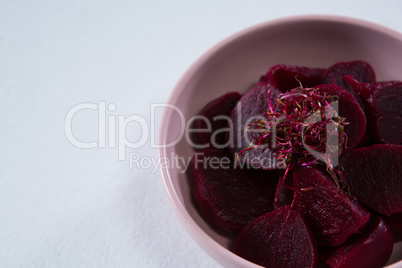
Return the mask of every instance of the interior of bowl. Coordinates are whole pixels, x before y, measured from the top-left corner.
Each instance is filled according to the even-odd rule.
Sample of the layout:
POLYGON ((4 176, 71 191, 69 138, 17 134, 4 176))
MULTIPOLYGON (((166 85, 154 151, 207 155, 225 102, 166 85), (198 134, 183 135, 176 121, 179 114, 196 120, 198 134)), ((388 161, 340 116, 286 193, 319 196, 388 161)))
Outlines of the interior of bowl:
MULTIPOLYGON (((264 23, 245 30, 223 41, 204 54, 184 75, 176 86, 169 102, 177 108, 167 108, 162 121, 161 144, 168 145, 160 150, 161 156, 166 157, 173 163, 178 158, 188 160, 194 153, 185 136, 185 125, 191 117, 197 114, 201 108, 211 100, 227 92, 234 91, 244 93, 272 66, 278 64, 289 64, 325 68, 339 61, 364 60, 372 64, 377 76, 377 80, 402 80, 402 39, 401 34, 374 24, 354 19, 328 16, 308 16, 283 19, 264 23)), ((178 165, 170 165, 162 170, 166 187, 178 215, 189 232, 200 245, 219 262, 224 265, 245 266, 246 262, 237 256, 231 253, 233 242, 231 238, 221 233, 206 223, 199 213, 191 198, 191 178, 183 163, 178 165)), ((389 263, 402 259, 402 250, 398 245, 389 263)), ((402 267, 400 262, 397 267, 402 267)))

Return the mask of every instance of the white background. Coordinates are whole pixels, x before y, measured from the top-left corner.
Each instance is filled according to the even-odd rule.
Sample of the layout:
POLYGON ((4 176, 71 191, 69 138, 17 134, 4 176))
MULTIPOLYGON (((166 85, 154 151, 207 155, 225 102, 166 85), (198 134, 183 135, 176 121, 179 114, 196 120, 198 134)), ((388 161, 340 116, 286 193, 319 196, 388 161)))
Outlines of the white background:
MULTIPOLYGON (((116 118, 138 115, 150 124, 151 103, 165 103, 174 85, 186 69, 206 50, 229 35, 260 22, 291 15, 312 14, 333 14, 350 16, 372 21, 402 31, 402 1, 340 1, 210 1, 148 1, 90 0, 58 1, 0 0, 0 252, 0 267, 67 267, 219 267, 216 263, 200 249, 184 230, 175 215, 166 195, 159 171, 153 172, 154 165, 147 169, 130 168, 129 161, 118 161, 118 149, 106 143, 106 148, 80 149, 69 143, 64 132, 64 121, 69 109, 78 104, 103 102, 117 106, 114 112, 107 111, 107 117, 116 118)), ((96 141, 98 136, 98 111, 86 110, 76 114, 73 121, 73 134, 82 141, 96 141)), ((142 158, 157 159, 157 153, 149 141, 139 149, 126 151, 138 153, 142 158)), ((139 123, 131 123, 125 128, 128 140, 139 141, 142 132, 139 123)), ((160 112, 156 117, 156 125, 160 124, 160 112)))

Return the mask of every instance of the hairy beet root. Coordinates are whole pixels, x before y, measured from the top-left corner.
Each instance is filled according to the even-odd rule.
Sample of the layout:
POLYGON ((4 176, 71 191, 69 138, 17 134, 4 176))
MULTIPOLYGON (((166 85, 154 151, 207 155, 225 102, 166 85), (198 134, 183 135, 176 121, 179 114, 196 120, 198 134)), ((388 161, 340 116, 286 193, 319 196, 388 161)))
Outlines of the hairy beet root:
POLYGON ((330 268, 345 268, 366 267, 379 268, 384 266, 390 257, 393 249, 393 239, 391 231, 384 220, 373 214, 369 223, 362 233, 355 236, 339 247, 320 250, 320 259, 324 261, 330 268))
MULTIPOLYGON (((234 130, 232 134, 228 139, 233 142, 230 148, 233 154, 237 155, 242 151, 248 148, 253 139, 250 133, 245 131, 250 123, 254 120, 261 119, 266 111, 270 108, 269 99, 275 104, 277 98, 280 93, 278 90, 267 84, 262 82, 259 82, 246 93, 242 97, 233 110, 231 114, 231 118, 234 130), (268 98, 268 92, 270 89, 270 98, 268 98)), ((262 148, 262 147, 243 152, 238 156, 241 163, 266 170, 276 169, 277 165, 278 165, 272 151, 267 147, 262 148)))
POLYGON ((276 185, 279 177, 275 171, 270 172, 261 170, 247 170, 235 168, 232 160, 227 156, 225 151, 214 149, 207 149, 193 155, 193 170, 195 179, 193 196, 201 211, 209 223, 223 230, 234 232, 238 232, 250 221, 268 212, 273 210, 273 204, 276 185))
POLYGON ((230 117, 231 112, 241 97, 241 94, 236 92, 230 92, 216 99, 209 103, 200 111, 199 116, 204 118, 198 118, 193 121, 192 128, 196 131, 193 132, 191 137, 194 144, 197 145, 198 149, 216 147, 225 147, 226 139, 226 133, 223 129, 227 128, 228 120, 230 117))
POLYGON ((370 215, 365 209, 350 196, 345 193, 335 185, 329 175, 311 166, 301 167, 303 166, 296 166, 293 171, 294 187, 296 191, 294 202, 294 208, 301 213, 306 222, 313 232, 318 244, 325 246, 337 246, 345 242, 350 235, 358 233, 363 226, 368 222, 370 215))
POLYGON ((394 240, 394 242, 397 242, 402 241, 402 212, 400 213, 396 213, 390 216, 383 216, 384 219, 390 228, 392 232, 394 240))
POLYGON ((316 267, 318 262, 318 256, 316 246, 309 230, 300 214, 296 211, 291 209, 290 206, 283 206, 272 212, 266 214, 254 220, 245 226, 237 238, 235 252, 240 256, 254 263, 267 267, 316 267))
POLYGON ((398 145, 393 145, 380 144, 362 148, 356 149, 342 156, 340 160, 340 169, 346 180, 352 194, 361 202, 381 214, 389 216, 395 213, 402 212, 402 183, 401 179, 402 169, 402 146, 398 145))
POLYGON ((300 86, 299 82, 305 87, 312 87, 318 84, 322 84, 324 81, 324 75, 325 69, 319 68, 312 68, 293 65, 287 65, 279 64, 281 65, 276 65, 270 68, 262 80, 272 85, 276 88, 283 92, 289 91, 294 88, 300 86))
POLYGON ((375 83, 376 80, 374 71, 370 64, 366 62, 358 60, 358 61, 343 62, 339 62, 333 65, 326 70, 324 82, 326 84, 334 84, 339 86, 351 93, 351 94, 362 107, 363 109, 363 104, 358 95, 351 86, 344 78, 346 75, 350 75, 354 77, 357 81, 362 82, 371 83, 375 83))
POLYGON ((327 93, 329 95, 333 95, 338 96, 338 112, 341 117, 346 117, 346 120, 349 124, 345 126, 344 130, 348 136, 347 146, 344 151, 345 152, 352 150, 354 148, 361 142, 365 135, 366 129, 366 118, 364 113, 362 109, 349 92, 338 86, 332 85, 319 85, 315 87, 320 89, 318 91, 327 93))

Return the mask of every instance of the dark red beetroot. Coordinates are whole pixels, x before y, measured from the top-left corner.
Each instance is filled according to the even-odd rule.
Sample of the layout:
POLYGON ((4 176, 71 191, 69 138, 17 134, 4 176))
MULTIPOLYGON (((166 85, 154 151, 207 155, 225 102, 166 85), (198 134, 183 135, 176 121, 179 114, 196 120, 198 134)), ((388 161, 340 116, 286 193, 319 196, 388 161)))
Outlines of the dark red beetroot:
MULTIPOLYGON (((243 150, 248 148, 253 139, 250 132, 246 132, 248 125, 254 120, 262 118, 264 114, 270 107, 268 95, 268 91, 270 91, 270 97, 272 104, 277 102, 276 100, 280 92, 273 87, 263 82, 259 82, 246 93, 242 97, 233 110, 231 114, 231 118, 233 125, 233 130, 229 139, 232 143, 231 149, 233 154, 237 155, 243 150)), ((263 148, 258 148, 241 153, 239 159, 241 163, 258 168, 269 170, 277 168, 278 164, 272 152, 267 146, 263 148)))
POLYGON ((198 114, 204 118, 198 118, 194 120, 192 126, 193 132, 191 136, 193 143, 197 146, 192 146, 196 149, 225 147, 226 139, 226 131, 225 130, 228 126, 228 120, 233 109, 241 97, 241 94, 236 92, 230 92, 216 99, 209 103, 198 114), (210 129, 207 128, 210 123, 210 129))
POLYGON ((322 95, 324 92, 328 95, 333 95, 338 96, 338 105, 339 109, 338 112, 341 117, 346 117, 346 120, 349 124, 345 126, 344 131, 348 134, 347 146, 344 152, 350 151, 354 148, 361 142, 364 137, 366 130, 366 118, 364 112, 356 101, 351 94, 342 88, 338 86, 332 85, 318 85, 314 88, 318 88, 322 95))
POLYGON ((364 61, 356 60, 358 61, 339 62, 329 67, 325 74, 324 84, 334 84, 339 86, 350 92, 357 101, 363 107, 360 97, 356 93, 352 87, 344 78, 346 75, 350 75, 354 77, 357 81, 362 82, 371 83, 375 83, 376 79, 375 77, 375 73, 371 65, 364 61))
POLYGON ((391 145, 379 144, 363 148, 356 149, 344 155, 340 159, 340 169, 346 180, 352 194, 361 202, 381 214, 389 216, 395 213, 402 212, 402 146, 398 145, 391 145))
POLYGON ((373 93, 373 105, 378 113, 383 114, 389 114, 402 116, 402 81, 390 81, 386 82, 379 83, 375 85, 375 89, 373 93))
POLYGON ((391 231, 384 220, 379 217, 380 216, 373 215, 368 226, 364 229, 362 233, 355 236, 339 247, 320 250, 320 259, 324 261, 330 268, 345 268, 368 267, 376 268, 377 267, 383 267, 387 262, 391 255, 393 248, 393 239, 391 231))
POLYGON ((371 83, 365 82, 361 82, 357 80, 352 76, 354 75, 346 75, 345 74, 344 79, 352 88, 366 104, 371 103, 372 101, 372 95, 375 85, 371 83))
POLYGON ((290 206, 283 206, 276 210, 260 217, 247 224, 238 236, 236 243, 235 253, 244 258, 257 264, 267 267, 302 267, 306 268, 311 267, 316 267, 318 262, 318 256, 316 246, 309 230, 300 214, 296 211, 291 209, 290 206))
POLYGON ((368 128, 370 135, 374 140, 376 142, 390 144, 402 144, 402 123, 402 82, 398 81, 391 81, 372 84, 366 83, 360 83, 350 76, 346 76, 345 79, 362 98, 365 103, 368 124, 368 128))
POLYGON ((358 233, 363 226, 368 222, 370 215, 364 208, 351 197, 337 187, 327 173, 311 166, 302 167, 297 165, 293 170, 294 186, 296 193, 294 203, 294 208, 301 213, 307 224, 313 232, 318 244, 325 246, 337 246, 345 242, 350 235, 358 233))
POLYGON ((402 82, 392 81, 391 82, 383 83, 377 85, 372 98, 372 105, 374 109, 373 113, 378 113, 378 118, 374 124, 374 131, 373 136, 376 137, 378 142, 393 144, 402 144, 402 82))
POLYGON ((293 65, 289 65, 280 64, 271 67, 266 74, 262 79, 276 88, 283 92, 289 91, 295 87, 299 87, 301 82, 303 87, 312 87, 318 84, 324 83, 324 73, 327 69, 317 68, 312 68, 300 66, 293 65))
POLYGON ((371 84, 357 81, 354 77, 350 76, 345 76, 345 79, 361 97, 369 107, 371 107, 372 112, 380 114, 385 114, 402 115, 402 81, 389 81, 371 84))
POLYGON ((284 205, 289 205, 292 203, 294 194, 293 189, 292 191, 293 185, 293 174, 291 170, 287 175, 284 181, 282 181, 283 179, 283 174, 280 174, 280 178, 275 192, 274 204, 274 208, 276 209, 284 205))
POLYGON ((394 242, 397 242, 402 241, 402 211, 401 213, 397 213, 390 216, 385 216, 383 217, 386 222, 390 228, 392 232, 394 238, 394 242))
POLYGON ((352 75, 357 81, 361 82, 372 83, 372 84, 376 82, 375 72, 370 64, 364 61, 357 60, 355 61, 343 62, 339 62, 333 65, 328 68, 325 74, 325 82, 329 84, 333 84, 334 83, 339 86, 349 91, 352 87, 344 80, 344 76, 348 75, 352 75))
POLYGON ((376 131, 374 136, 378 137, 378 139, 381 143, 402 145, 402 116, 392 115, 383 115, 378 118, 376 122, 376 127, 377 131, 376 131))
POLYGON ((268 212, 273 210, 273 205, 275 189, 278 179, 277 173, 273 171, 235 169, 233 161, 226 154, 224 150, 208 149, 195 154, 193 158, 193 168, 195 180, 193 196, 201 211, 209 223, 221 229, 232 232, 238 232, 250 221, 268 212))

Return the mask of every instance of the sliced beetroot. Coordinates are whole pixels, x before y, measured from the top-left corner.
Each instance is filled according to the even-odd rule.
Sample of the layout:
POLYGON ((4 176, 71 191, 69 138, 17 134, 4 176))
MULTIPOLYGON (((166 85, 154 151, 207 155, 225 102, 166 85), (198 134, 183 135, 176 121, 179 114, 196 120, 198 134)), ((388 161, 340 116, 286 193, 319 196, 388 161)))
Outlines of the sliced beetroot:
POLYGON ((402 145, 393 145, 379 144, 363 148, 356 149, 344 155, 340 159, 340 169, 346 180, 352 194, 361 202, 381 214, 389 216, 395 213, 402 212, 402 145))
POLYGON ((380 114, 388 113, 393 114, 402 115, 402 113, 399 108, 401 104, 400 105, 402 90, 402 81, 389 81, 374 83, 360 82, 350 75, 344 77, 345 80, 361 98, 365 103, 366 105, 370 107, 373 112, 380 114))
POLYGON ((202 118, 198 118, 193 121, 191 137, 195 149, 209 148, 213 147, 214 148, 225 147, 226 139, 226 132, 223 130, 227 128, 228 120, 233 109, 241 97, 241 94, 236 92, 230 92, 216 99, 209 103, 201 110, 199 114, 202 118))
POLYGON ((402 82, 398 81, 390 81, 372 84, 359 82, 350 76, 344 77, 348 82, 361 97, 365 103, 366 111, 365 109, 368 126, 368 133, 373 141, 377 143, 394 144, 402 144, 402 140, 401 136, 402 130, 402 82))
POLYGON ((368 118, 368 129, 372 140, 372 144, 389 144, 402 145, 402 140, 401 136, 402 128, 401 121, 402 123, 402 116, 388 115, 382 115, 375 114, 368 118))
POLYGON ((238 236, 236 243, 235 253, 244 258, 250 261, 265 267, 316 267, 318 262, 318 256, 316 246, 309 229, 298 212, 290 208, 290 206, 283 206, 276 210, 260 217, 247 224, 238 236))
POLYGON ((365 61, 359 60, 354 61, 342 62, 336 63, 328 68, 325 74, 325 82, 329 84, 335 83, 335 84, 340 86, 346 89, 346 90, 351 89, 350 85, 344 80, 344 76, 348 75, 352 75, 356 80, 360 82, 375 83, 376 81, 375 73, 371 65, 365 61))
POLYGON ((228 140, 232 141, 230 148, 235 157, 239 156, 239 161, 242 163, 255 168, 260 168, 266 170, 276 169, 278 164, 272 152, 267 146, 242 152, 249 147, 253 139, 249 131, 245 132, 248 126, 253 120, 261 119, 270 106, 269 99, 275 104, 277 98, 280 93, 278 90, 264 82, 259 82, 246 93, 242 97, 233 110, 231 114, 231 121, 233 124, 233 130, 228 140), (270 93, 268 98, 268 92, 270 93))
POLYGON ((390 81, 377 84, 373 94, 373 105, 379 114, 389 114, 402 116, 402 82, 398 81, 390 81))
POLYGON ((377 119, 376 126, 376 131, 375 131, 373 136, 377 137, 377 140, 381 142, 382 143, 391 144, 402 145, 402 116, 394 115, 383 115, 377 119))
POLYGON ((390 228, 392 232, 394 240, 394 242, 397 242, 402 241, 402 212, 400 213, 396 213, 390 216, 385 216, 383 217, 386 222, 390 228))
POLYGON ((402 82, 396 81, 385 82, 376 84, 372 94, 371 113, 371 122, 373 125, 371 129, 372 136, 376 139, 377 142, 389 144, 402 144, 402 82))
POLYGON ((201 211, 209 223, 223 230, 234 232, 238 232, 250 221, 268 212, 273 210, 273 204, 276 185, 279 177, 275 171, 249 170, 234 168, 234 163, 231 158, 227 156, 225 150, 207 149, 195 154, 193 158, 193 170, 195 179, 193 196, 201 211))
POLYGON ((271 67, 263 78, 262 80, 272 85, 276 88, 283 92, 289 91, 294 88, 300 86, 300 82, 304 87, 312 87, 318 84, 324 83, 324 73, 327 69, 319 68, 312 68, 301 66, 280 64, 271 67))
POLYGON ((350 92, 359 104, 362 105, 360 98, 349 83, 344 79, 345 76, 350 75, 354 77, 357 81, 362 82, 371 83, 375 83, 376 80, 375 73, 371 65, 364 61, 358 60, 357 61, 339 62, 329 67, 325 75, 324 84, 334 84, 339 86, 350 92))
POLYGON ((294 193, 292 189, 293 187, 293 174, 291 170, 286 176, 285 180, 283 180, 283 174, 280 174, 279 177, 280 178, 275 192, 274 204, 274 208, 276 209, 282 206, 291 204, 293 200, 294 193))
POLYGON ((326 171, 322 171, 312 166, 296 166, 293 171, 294 185, 296 192, 294 203, 294 208, 301 213, 307 224, 313 232, 318 244, 325 246, 337 246, 345 242, 349 236, 359 232, 362 227, 368 222, 370 215, 354 198, 348 195, 334 184, 331 178, 326 171))
POLYGON ((354 75, 347 75, 343 77, 345 78, 344 79, 350 86, 359 96, 362 100, 368 102, 372 102, 372 95, 375 88, 375 85, 371 83, 365 82, 361 82, 357 80, 352 76, 354 75))
POLYGON ((365 135, 366 129, 366 117, 363 111, 359 105, 349 92, 338 86, 334 85, 317 85, 316 88, 319 88, 320 92, 325 93, 329 95, 334 95, 338 97, 338 113, 341 117, 345 117, 349 124, 345 126, 344 131, 348 134, 347 146, 344 152, 350 151, 358 145, 363 139, 365 135))
POLYGON ((373 215, 368 225, 361 234, 356 235, 339 247, 331 248, 320 250, 320 259, 324 261, 330 268, 344 268, 367 267, 378 268, 382 267, 386 264, 392 253, 393 247, 393 239, 391 231, 384 220, 379 217, 380 216, 373 215))

